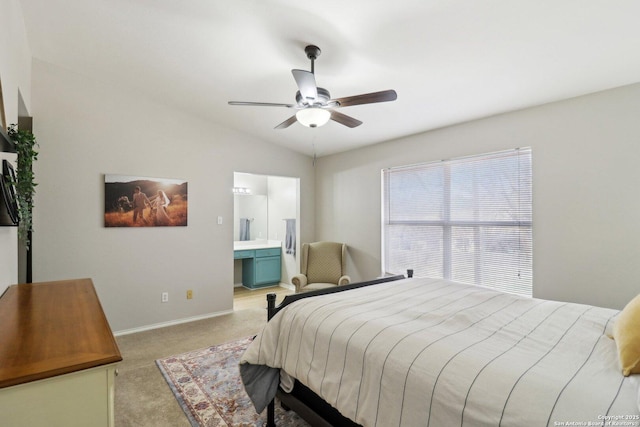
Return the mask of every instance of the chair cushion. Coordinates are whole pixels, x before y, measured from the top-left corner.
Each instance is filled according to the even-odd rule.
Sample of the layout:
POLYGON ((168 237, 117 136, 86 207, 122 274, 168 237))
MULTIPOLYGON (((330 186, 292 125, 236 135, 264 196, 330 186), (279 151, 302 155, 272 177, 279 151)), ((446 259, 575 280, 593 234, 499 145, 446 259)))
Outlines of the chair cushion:
POLYGON ((310 283, 302 288, 303 293, 304 292, 313 290, 329 288, 335 287, 338 285, 331 283, 310 283))
POLYGON ((342 274, 342 246, 339 244, 322 242, 310 245, 308 251, 308 260, 307 273, 308 283, 315 283, 317 282, 337 284, 342 274))

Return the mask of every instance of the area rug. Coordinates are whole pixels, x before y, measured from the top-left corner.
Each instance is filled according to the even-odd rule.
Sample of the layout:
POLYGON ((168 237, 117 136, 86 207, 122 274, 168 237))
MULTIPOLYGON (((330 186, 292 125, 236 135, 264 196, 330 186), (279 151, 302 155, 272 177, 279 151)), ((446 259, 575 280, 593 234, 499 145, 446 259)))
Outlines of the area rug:
MULTIPOLYGON (((157 359, 156 363, 193 427, 213 427, 266 426, 266 410, 261 414, 257 414, 243 387, 239 374, 238 365, 240 358, 251 341, 249 337, 226 343, 162 359, 157 359)), ((305 427, 309 425, 292 411, 285 411, 276 403, 276 423, 278 427, 305 427)))

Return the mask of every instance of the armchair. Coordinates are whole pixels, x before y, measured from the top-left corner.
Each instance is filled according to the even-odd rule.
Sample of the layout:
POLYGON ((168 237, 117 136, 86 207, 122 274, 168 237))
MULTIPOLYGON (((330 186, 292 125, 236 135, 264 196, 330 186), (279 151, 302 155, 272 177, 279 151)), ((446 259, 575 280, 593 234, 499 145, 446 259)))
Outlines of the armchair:
POLYGON ((302 248, 301 273, 292 277, 292 282, 295 287, 297 293, 312 290, 319 289, 348 284, 350 280, 349 276, 345 275, 346 255, 346 244, 333 242, 315 242, 313 243, 303 243, 302 248))

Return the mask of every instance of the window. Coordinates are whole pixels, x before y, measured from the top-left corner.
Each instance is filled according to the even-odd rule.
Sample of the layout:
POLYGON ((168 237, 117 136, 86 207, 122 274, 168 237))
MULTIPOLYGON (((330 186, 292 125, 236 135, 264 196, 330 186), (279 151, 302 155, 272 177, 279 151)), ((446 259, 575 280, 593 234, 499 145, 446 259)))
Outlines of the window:
POLYGON ((469 284, 481 285, 508 292, 532 296, 532 185, 531 150, 527 148, 450 160, 383 170, 383 268, 385 272, 397 274, 413 268, 415 276, 442 278, 469 284))

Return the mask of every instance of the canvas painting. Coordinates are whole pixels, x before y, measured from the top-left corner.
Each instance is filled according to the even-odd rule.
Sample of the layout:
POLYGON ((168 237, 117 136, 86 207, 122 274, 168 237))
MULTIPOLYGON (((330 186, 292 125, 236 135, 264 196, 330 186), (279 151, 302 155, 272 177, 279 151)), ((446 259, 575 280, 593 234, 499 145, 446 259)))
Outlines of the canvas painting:
POLYGON ((187 181, 175 179, 155 178, 121 175, 105 174, 105 210, 104 219, 105 227, 145 227, 168 226, 187 226, 188 196, 187 187, 187 181))

